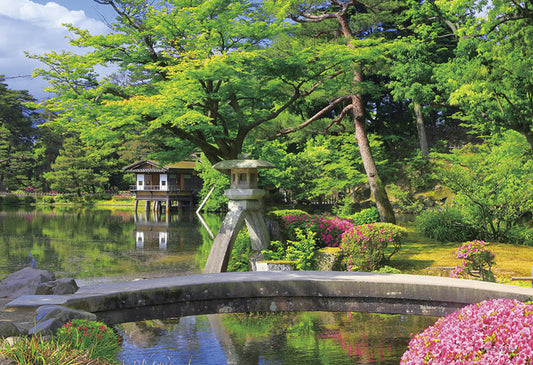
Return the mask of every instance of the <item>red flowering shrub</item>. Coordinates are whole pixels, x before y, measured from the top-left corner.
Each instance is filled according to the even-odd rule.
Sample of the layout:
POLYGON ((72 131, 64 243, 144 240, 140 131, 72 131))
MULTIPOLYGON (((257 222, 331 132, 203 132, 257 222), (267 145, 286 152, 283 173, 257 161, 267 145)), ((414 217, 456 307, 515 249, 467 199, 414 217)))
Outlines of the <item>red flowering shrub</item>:
POLYGON ((533 305, 510 299, 495 299, 471 305, 438 320, 435 324, 412 338, 408 350, 402 355, 401 364, 506 364, 516 364, 533 365, 533 305))
POLYGON ((85 350, 89 352, 89 356, 94 359, 104 359, 111 362, 115 359, 122 342, 121 337, 116 334, 113 329, 100 322, 77 319, 69 321, 56 331, 55 337, 61 342, 65 343, 77 350, 85 350))
POLYGON ((303 231, 310 231, 316 233, 315 239, 318 248, 329 247, 338 247, 345 233, 352 230, 354 226, 350 220, 343 219, 333 216, 327 216, 303 214, 298 214, 292 215, 283 216, 282 219, 286 226, 289 240, 296 240, 296 229, 299 229, 303 231))
POLYGON ((388 223, 372 223, 354 227, 343 235, 342 240, 341 247, 343 255, 343 263, 348 271, 357 271, 368 272, 377 270, 384 266, 390 259, 401 247, 401 242, 407 233, 404 228, 388 223))

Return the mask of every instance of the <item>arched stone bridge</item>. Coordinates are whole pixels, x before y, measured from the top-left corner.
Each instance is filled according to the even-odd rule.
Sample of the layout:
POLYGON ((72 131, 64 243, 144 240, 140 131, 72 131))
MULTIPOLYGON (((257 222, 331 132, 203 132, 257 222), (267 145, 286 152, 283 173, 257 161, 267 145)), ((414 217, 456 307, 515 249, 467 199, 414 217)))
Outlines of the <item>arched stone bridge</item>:
POLYGON ((267 311, 345 311, 413 314, 435 316, 443 316, 469 304, 493 298, 513 298, 523 301, 533 300, 533 289, 508 285, 450 278, 425 276, 389 274, 337 272, 311 272, 292 271, 288 272, 256 272, 205 274, 97 285, 82 287, 75 295, 49 296, 29 295, 20 297, 8 305, 14 307, 33 307, 55 304, 88 311, 96 314, 98 319, 110 324, 159 318, 167 318, 203 314, 267 311))

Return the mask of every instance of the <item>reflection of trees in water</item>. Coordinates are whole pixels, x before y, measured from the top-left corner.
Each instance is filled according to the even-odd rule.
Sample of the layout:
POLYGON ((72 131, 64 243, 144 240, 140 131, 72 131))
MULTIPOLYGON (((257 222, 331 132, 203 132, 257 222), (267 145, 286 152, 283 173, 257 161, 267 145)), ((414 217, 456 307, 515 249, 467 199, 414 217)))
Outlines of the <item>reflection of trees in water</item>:
POLYGON ((133 276, 170 275, 183 273, 200 272, 195 260, 196 249, 205 241, 200 226, 194 217, 194 213, 172 215, 172 219, 163 230, 167 235, 163 249, 158 245, 153 247, 149 245, 140 250, 136 248, 135 233, 135 219, 131 210, 89 209, 68 208, 64 209, 0 212, 0 277, 30 265, 30 260, 35 259, 35 267, 52 271, 59 277, 87 278, 117 276, 133 276))
POLYGON ((312 363, 362 363, 397 364, 409 341, 409 335, 420 331, 433 323, 435 319, 430 317, 360 313, 304 312, 299 313, 259 314, 237 314, 225 316, 223 320, 241 363, 253 363, 258 359, 268 357, 287 363, 301 363, 305 361, 312 363))
POLYGON ((129 341, 137 347, 142 348, 147 348, 152 347, 158 343, 160 337, 164 334, 169 332, 170 328, 174 322, 171 323, 160 320, 151 320, 147 321, 124 323, 116 326, 123 337, 127 337, 129 341))
POLYGON ((206 339, 214 334, 219 345, 225 355, 225 363, 242 365, 264 363, 289 364, 398 364, 401 356, 407 347, 410 333, 417 333, 435 322, 435 318, 417 316, 358 313, 306 312, 294 312, 292 313, 268 313, 220 314, 186 317, 177 321, 148 321, 127 325, 132 327, 124 333, 139 349, 153 347, 152 351, 173 351, 180 356, 190 356, 196 359, 218 350, 211 347, 206 348, 206 339))

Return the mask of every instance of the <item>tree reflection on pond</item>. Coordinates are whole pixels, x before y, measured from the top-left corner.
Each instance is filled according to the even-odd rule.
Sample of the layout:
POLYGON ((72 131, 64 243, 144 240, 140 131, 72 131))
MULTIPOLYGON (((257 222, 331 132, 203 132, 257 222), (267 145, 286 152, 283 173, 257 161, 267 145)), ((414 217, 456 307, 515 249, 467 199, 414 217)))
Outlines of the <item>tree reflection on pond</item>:
POLYGON ((224 314, 188 317, 170 321, 150 321, 124 324, 119 327, 125 339, 124 347, 119 360, 128 363, 141 363, 145 361, 156 363, 187 364, 191 363, 214 364, 360 364, 398 364, 402 354, 406 350, 410 337, 410 333, 416 333, 435 322, 435 318, 431 317, 361 313, 303 312, 295 313, 270 313, 224 314))
MULTIPOLYGON (((197 253, 202 247, 209 246, 211 241, 207 232, 198 222, 193 212, 182 212, 161 217, 147 217, 137 216, 130 210, 57 208, 53 209, 26 211, 0 211, 0 277, 28 266, 52 271, 59 277, 71 277, 84 280, 103 278, 110 280, 116 280, 143 277, 151 277, 200 273, 203 257, 197 253)), ((203 217, 217 230, 220 219, 217 215, 203 217)))

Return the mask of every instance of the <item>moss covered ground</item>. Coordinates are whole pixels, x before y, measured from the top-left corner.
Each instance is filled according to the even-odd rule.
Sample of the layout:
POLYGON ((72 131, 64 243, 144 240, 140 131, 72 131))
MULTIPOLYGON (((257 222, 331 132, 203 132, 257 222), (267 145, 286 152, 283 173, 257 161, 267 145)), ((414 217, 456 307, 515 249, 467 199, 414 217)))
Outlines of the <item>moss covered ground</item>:
MULTIPOLYGON (((445 268, 454 267, 460 264, 461 260, 455 258, 455 249, 460 246, 462 242, 440 242, 426 238, 417 232, 414 227, 408 225, 409 234, 406 240, 402 245, 402 249, 391 259, 390 266, 400 269, 404 273, 408 274, 448 276, 450 271, 445 268)), ((495 254, 495 259, 496 265, 492 268, 498 282, 529 287, 532 282, 524 281, 510 281, 510 277, 530 277, 533 264, 533 247, 522 246, 504 243, 487 242, 487 248, 495 254)))

